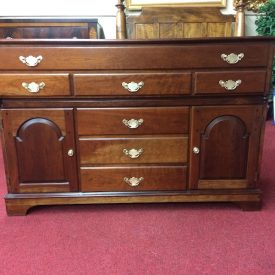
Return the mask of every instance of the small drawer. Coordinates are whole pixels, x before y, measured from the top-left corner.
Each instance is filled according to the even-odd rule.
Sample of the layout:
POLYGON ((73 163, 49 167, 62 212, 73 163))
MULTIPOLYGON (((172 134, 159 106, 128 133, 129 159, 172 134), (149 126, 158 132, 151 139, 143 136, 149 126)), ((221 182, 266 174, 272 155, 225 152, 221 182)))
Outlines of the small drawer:
POLYGON ((263 94, 265 91, 266 71, 237 71, 232 72, 201 72, 195 73, 195 83, 194 94, 212 94, 235 95, 248 93, 249 94, 263 94))
POLYGON ((186 189, 187 175, 187 166, 151 166, 149 167, 143 166, 137 167, 81 167, 81 192, 95 192, 100 191, 113 192, 146 191, 173 191, 177 190, 181 191, 186 189))
POLYGON ((189 130, 189 107, 147 107, 145 108, 101 108, 77 109, 77 119, 78 135, 82 136, 97 135, 106 134, 104 135, 135 134, 186 134, 189 130))
POLYGON ((0 92, 0 96, 6 96, 27 97, 31 96, 40 97, 44 97, 61 96, 70 95, 69 74, 0 74, 0 84, 1 88, 0 92))
POLYGON ((130 96, 153 95, 174 95, 189 94, 191 91, 191 73, 169 73, 171 72, 163 73, 149 73, 124 73, 112 74, 108 73, 90 74, 74 74, 73 78, 74 80, 74 89, 76 95, 87 96, 94 95, 103 96, 126 95, 130 96))
POLYGON ((188 137, 184 136, 173 136, 169 137, 153 137, 155 138, 148 137, 104 138, 80 138, 80 161, 81 165, 109 164, 144 163, 186 163, 187 161, 188 137))
POLYGON ((35 27, 30 26, 28 27, 13 27, 1 28, 0 30, 0 34, 1 38, 15 39, 22 38, 29 39, 36 38, 40 39, 53 38, 88 38, 88 26, 56 26, 52 25, 54 26, 45 27, 41 26, 35 27))

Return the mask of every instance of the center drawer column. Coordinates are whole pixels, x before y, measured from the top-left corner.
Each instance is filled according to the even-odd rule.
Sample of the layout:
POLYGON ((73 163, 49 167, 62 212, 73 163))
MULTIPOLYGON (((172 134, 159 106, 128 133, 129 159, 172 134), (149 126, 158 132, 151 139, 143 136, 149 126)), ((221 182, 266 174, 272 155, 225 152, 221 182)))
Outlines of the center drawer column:
POLYGON ((167 190, 186 190, 187 174, 188 138, 189 122, 189 107, 138 107, 136 108, 80 108, 76 110, 78 136, 80 155, 80 191, 86 192, 99 191, 115 192, 167 190))

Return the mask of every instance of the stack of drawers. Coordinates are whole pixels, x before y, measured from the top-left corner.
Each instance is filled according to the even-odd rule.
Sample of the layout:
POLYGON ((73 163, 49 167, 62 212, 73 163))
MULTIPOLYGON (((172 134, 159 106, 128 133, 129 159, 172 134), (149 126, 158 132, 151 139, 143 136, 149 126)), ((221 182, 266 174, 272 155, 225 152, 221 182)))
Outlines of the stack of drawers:
POLYGON ((164 41, 43 41, 2 41, 0 49, 0 93, 2 105, 1 111, 8 191, 6 205, 9 214, 24 214, 31 206, 47 204, 86 203, 215 201, 233 201, 245 208, 258 208, 261 200, 257 183, 266 106, 265 96, 269 89, 272 59, 272 38, 254 38, 232 39, 219 39, 164 41))
POLYGON ((149 107, 147 108, 112 108, 90 109, 77 109, 77 123, 79 139, 80 157, 80 161, 81 191, 122 191, 145 190, 185 190, 187 181, 188 136, 189 128, 189 107, 149 107))

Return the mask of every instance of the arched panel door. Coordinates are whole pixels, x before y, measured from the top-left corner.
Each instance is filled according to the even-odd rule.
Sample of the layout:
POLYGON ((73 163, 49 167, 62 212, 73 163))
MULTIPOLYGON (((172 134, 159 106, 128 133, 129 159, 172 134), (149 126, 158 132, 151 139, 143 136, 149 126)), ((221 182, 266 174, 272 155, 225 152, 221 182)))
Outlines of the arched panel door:
POLYGON ((4 110, 5 142, 9 148, 7 152, 8 163, 10 192, 60 192, 77 191, 76 163, 73 125, 73 115, 72 110, 36 110, 4 110))
POLYGON ((192 111, 192 132, 190 148, 190 187, 194 189, 228 189, 254 187, 256 183, 257 178, 259 142, 260 133, 263 120, 262 113, 262 106, 226 106, 214 107, 194 107, 192 111))

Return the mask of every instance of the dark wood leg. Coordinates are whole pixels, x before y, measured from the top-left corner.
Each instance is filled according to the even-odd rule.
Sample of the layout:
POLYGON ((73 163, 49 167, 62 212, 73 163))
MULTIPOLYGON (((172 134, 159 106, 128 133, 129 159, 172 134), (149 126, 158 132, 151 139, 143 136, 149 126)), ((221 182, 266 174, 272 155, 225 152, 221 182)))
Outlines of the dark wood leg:
POLYGON ((243 211, 257 211, 261 210, 262 206, 262 202, 260 201, 243 201, 239 202, 235 202, 235 204, 239 206, 243 211))
POLYGON ((7 215, 10 216, 24 216, 26 215, 28 211, 33 205, 27 205, 21 204, 23 205, 15 204, 11 203, 13 202, 6 202, 6 207, 7 215))

